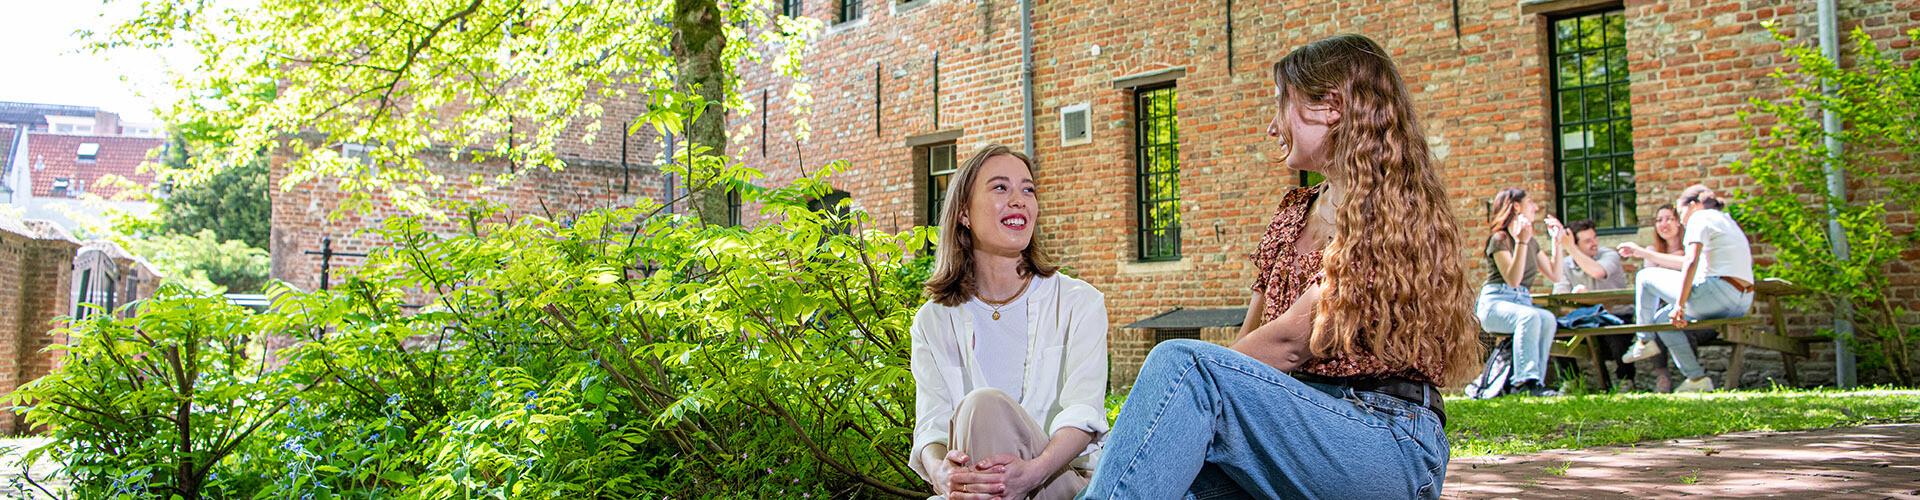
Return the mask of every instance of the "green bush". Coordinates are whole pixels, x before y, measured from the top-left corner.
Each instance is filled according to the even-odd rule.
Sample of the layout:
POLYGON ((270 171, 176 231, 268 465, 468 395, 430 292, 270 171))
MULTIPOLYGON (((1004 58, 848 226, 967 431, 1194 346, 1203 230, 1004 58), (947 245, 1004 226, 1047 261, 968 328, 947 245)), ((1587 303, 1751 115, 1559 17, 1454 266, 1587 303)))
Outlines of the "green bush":
MULTIPOLYGON (((1792 70, 1777 70, 1772 76, 1787 92, 1785 100, 1749 100, 1759 113, 1743 111, 1739 114, 1749 138, 1749 159, 1735 164, 1733 169, 1754 179, 1754 186, 1741 190, 1750 202, 1734 206, 1741 225, 1775 248, 1776 264, 1760 270, 1769 276, 1783 278, 1814 291, 1817 310, 1834 312, 1856 324, 1853 342, 1865 371, 1881 371, 1903 387, 1919 383, 1913 373, 1915 348, 1920 346, 1920 330, 1909 313, 1893 300, 1886 271, 1920 240, 1920 232, 1897 233, 1887 207, 1920 208, 1920 164, 1912 160, 1920 151, 1920 138, 1912 126, 1920 117, 1920 67, 1883 51, 1858 27, 1852 34, 1852 67, 1843 67, 1811 46, 1795 43, 1771 24, 1767 25, 1793 63, 1792 70), (1856 185, 1852 201, 1833 196, 1827 191, 1825 168, 1829 163, 1856 185), (1828 237, 1830 224, 1844 232, 1850 247, 1850 259, 1841 261, 1833 251, 1828 237), (1836 134, 1827 134, 1821 120, 1821 110, 1835 111, 1846 127, 1836 134), (1845 147, 1831 151, 1825 143, 1830 137, 1845 147), (1832 84, 1833 92, 1824 92, 1823 84, 1832 84), (1844 299, 1852 309, 1838 307, 1844 299)), ((1920 44, 1919 28, 1906 33, 1909 41, 1920 44)))
POLYGON ((437 235, 416 218, 390 218, 376 233, 396 245, 376 251, 335 290, 307 293, 276 287, 272 311, 254 315, 173 286, 131 320, 91 319, 74 326, 73 362, 13 397, 33 423, 54 428, 54 443, 35 452, 61 461, 78 497, 89 498, 612 498, 925 497, 925 487, 906 467, 913 399, 908 332, 929 262, 911 256, 931 240, 925 227, 894 235, 867 230, 867 215, 809 210, 806 201, 827 195, 826 170, 788 186, 748 194, 776 218, 757 228, 713 226, 649 206, 499 222, 497 206, 447 207, 468 215, 465 234, 437 235), (188 399, 150 383, 164 374, 101 368, 99 338, 120 338, 113 351, 151 360, 187 345, 218 344, 195 351, 219 376, 207 375, 188 399), (187 399, 203 410, 232 406, 195 421, 195 450, 220 449, 227 453, 190 452, 174 444, 164 418, 136 419, 177 409, 187 399), (139 427, 125 429, 73 416, 66 401, 105 393, 138 395, 112 399, 139 427), (216 325, 219 330, 153 344, 134 341, 161 328, 193 333, 216 325), (300 339, 297 346, 268 353, 247 340, 300 339), (207 472, 197 484, 175 471, 188 462, 207 472), (106 451, 121 442, 142 443, 136 452, 106 451), (431 300, 416 311, 403 304, 431 300))

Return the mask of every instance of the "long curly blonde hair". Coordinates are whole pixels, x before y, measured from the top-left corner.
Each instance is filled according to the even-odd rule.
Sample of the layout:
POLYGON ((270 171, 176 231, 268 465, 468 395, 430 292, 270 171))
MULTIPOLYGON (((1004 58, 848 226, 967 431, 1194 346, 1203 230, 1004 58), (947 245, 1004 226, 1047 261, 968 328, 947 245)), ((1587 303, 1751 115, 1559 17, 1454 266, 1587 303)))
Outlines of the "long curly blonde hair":
POLYGON ((1275 81, 1281 88, 1282 110, 1292 98, 1315 104, 1339 104, 1340 118, 1331 126, 1326 139, 1330 172, 1347 180, 1346 201, 1336 209, 1336 233, 1322 259, 1325 277, 1309 347, 1315 357, 1369 353, 1391 367, 1443 367, 1442 385, 1458 385, 1479 372, 1483 351, 1462 255, 1462 234, 1401 76, 1383 48, 1363 35, 1342 35, 1311 43, 1286 55, 1274 65, 1275 81))

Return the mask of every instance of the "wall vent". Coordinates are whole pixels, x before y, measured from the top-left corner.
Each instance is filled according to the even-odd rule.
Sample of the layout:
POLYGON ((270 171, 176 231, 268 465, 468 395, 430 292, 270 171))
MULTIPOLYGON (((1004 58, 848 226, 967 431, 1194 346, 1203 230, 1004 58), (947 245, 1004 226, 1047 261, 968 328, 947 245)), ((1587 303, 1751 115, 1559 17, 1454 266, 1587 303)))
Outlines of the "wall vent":
POLYGON ((1061 125, 1061 139, 1063 147, 1090 143, 1090 103, 1081 103, 1064 107, 1060 109, 1061 125))

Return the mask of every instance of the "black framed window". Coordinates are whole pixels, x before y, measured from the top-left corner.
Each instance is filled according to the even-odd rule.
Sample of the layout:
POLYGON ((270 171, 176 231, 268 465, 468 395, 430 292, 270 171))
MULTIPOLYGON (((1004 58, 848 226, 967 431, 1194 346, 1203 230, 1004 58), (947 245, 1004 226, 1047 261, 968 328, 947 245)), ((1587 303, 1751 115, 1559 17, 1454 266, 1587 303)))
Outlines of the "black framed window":
POLYGON ((956 144, 950 142, 928 146, 924 158, 925 163, 922 170, 926 173, 926 226, 937 226, 940 222, 939 218, 942 206, 947 196, 948 187, 957 169, 956 160, 956 144))
POLYGON ((802 10, 802 0, 781 0, 782 10, 782 15, 789 17, 797 17, 801 16, 802 10))
POLYGON ((825 216, 832 217, 839 221, 829 225, 829 229, 832 233, 845 235, 851 234, 852 226, 850 219, 851 211, 851 205, 842 206, 842 202, 851 198, 850 193, 839 190, 834 190, 824 197, 808 200, 808 206, 811 211, 821 213, 825 216))
POLYGON ((838 10, 835 21, 837 23, 843 23, 858 20, 862 15, 862 8, 859 0, 840 0, 837 6, 838 10))
POLYGON ((743 226, 743 221, 742 212, 743 204, 741 192, 742 188, 737 185, 727 190, 726 195, 726 199, 728 214, 728 224, 731 226, 743 226))
POLYGON ((1609 10, 1556 19, 1552 23, 1552 48, 1556 177, 1559 189, 1560 214, 1563 220, 1593 219, 1598 229, 1633 230, 1637 225, 1629 77, 1626 54, 1624 10, 1609 10))
POLYGON ((1171 85, 1136 90, 1135 97, 1136 142, 1135 147, 1137 170, 1136 194, 1137 208, 1138 259, 1142 261, 1167 261, 1180 259, 1179 133, 1177 115, 1177 89, 1171 85))

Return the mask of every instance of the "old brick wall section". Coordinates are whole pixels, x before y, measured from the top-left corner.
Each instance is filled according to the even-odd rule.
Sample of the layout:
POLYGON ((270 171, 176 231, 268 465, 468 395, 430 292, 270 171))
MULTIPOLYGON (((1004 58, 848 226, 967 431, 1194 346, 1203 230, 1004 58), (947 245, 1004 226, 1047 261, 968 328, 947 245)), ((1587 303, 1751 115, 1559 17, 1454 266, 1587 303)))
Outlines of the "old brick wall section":
MULTIPOLYGON (((654 161, 664 147, 650 126, 628 136, 626 128, 646 111, 645 105, 631 88, 625 98, 590 93, 590 102, 601 107, 601 114, 574 116, 567 133, 555 141, 556 155, 567 165, 563 170, 529 169, 498 160, 476 163, 448 161, 445 152, 421 153, 420 158, 431 170, 449 179, 444 188, 426 188, 435 199, 465 202, 484 201, 505 205, 507 209, 487 222, 506 222, 524 215, 563 216, 597 208, 632 206, 638 198, 664 200, 665 180, 654 161), (519 171, 519 179, 507 186, 495 186, 493 176, 519 171), (470 174, 483 178, 482 186, 468 183, 470 174), (598 123, 599 130, 588 135, 589 125, 598 123)), ((380 226, 387 218, 409 214, 384 193, 372 193, 372 209, 341 212, 337 218, 331 216, 351 195, 339 188, 337 179, 320 179, 285 189, 278 188, 289 172, 288 162, 294 159, 286 150, 276 150, 270 159, 272 222, 269 242, 273 277, 309 291, 320 287, 321 257, 303 252, 322 250, 321 238, 331 238, 334 252, 363 253, 387 243, 361 231, 380 226)), ((443 234, 467 232, 460 214, 450 214, 448 221, 428 222, 425 229, 443 234)), ((357 267, 362 259, 336 256, 332 262, 335 285, 344 271, 357 267)), ((415 293, 409 299, 423 304, 430 295, 415 293)))
MULTIPOLYGON (((21 221, 17 219, 0 219, 0 397, 9 394, 20 386, 49 372, 53 362, 53 355, 43 351, 56 340, 48 332, 64 327, 53 319, 69 314, 70 266, 80 244, 57 227, 43 221, 21 221)), ((0 434, 10 435, 25 432, 24 424, 17 415, 0 415, 0 434)))

